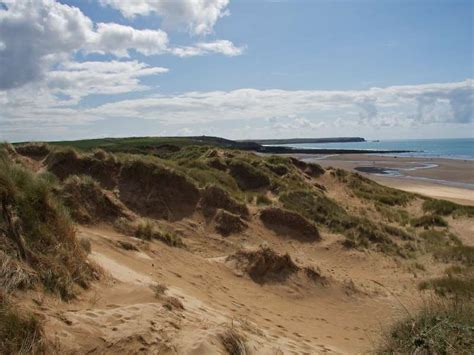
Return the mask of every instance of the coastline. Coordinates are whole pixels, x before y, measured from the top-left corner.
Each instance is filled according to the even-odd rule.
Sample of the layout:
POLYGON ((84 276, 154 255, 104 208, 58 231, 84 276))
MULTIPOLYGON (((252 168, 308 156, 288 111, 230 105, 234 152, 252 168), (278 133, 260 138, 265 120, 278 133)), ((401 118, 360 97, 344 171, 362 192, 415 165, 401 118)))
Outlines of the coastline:
POLYGON ((305 161, 317 163, 326 168, 330 166, 348 170, 355 171, 384 185, 406 191, 412 192, 431 197, 449 200, 461 204, 474 205, 474 160, 467 160, 440 158, 429 158, 390 156, 379 156, 370 154, 336 155, 327 156, 307 154, 293 154, 293 156, 305 161))

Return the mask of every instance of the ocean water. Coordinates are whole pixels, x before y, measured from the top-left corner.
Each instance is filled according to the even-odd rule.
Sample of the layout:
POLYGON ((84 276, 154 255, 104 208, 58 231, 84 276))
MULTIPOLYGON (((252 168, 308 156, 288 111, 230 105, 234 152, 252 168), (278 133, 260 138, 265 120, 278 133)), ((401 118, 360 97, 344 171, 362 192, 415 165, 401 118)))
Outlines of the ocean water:
POLYGON ((283 146, 298 148, 338 149, 356 149, 367 150, 367 154, 372 150, 406 150, 415 151, 411 153, 395 154, 398 156, 423 157, 436 157, 456 159, 474 160, 474 138, 465 138, 461 139, 421 139, 399 140, 387 140, 347 143, 302 144, 288 144, 283 146))

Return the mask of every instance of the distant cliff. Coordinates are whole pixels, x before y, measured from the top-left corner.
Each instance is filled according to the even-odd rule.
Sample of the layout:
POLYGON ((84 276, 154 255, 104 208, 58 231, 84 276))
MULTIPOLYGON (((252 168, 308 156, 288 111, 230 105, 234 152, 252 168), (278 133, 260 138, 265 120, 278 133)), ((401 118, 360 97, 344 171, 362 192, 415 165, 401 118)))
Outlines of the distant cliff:
POLYGON ((302 138, 280 139, 268 139, 248 140, 244 140, 240 142, 252 142, 265 145, 284 144, 290 144, 313 143, 337 143, 360 142, 365 142, 366 140, 360 137, 335 137, 331 138, 302 138))

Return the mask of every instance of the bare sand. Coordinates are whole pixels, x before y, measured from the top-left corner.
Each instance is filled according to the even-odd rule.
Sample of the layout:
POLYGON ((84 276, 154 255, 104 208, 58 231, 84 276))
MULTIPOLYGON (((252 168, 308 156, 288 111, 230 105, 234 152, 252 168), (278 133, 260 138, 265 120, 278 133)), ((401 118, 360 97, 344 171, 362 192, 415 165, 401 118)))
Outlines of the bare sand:
POLYGON ((322 155, 297 155, 298 158, 308 161, 314 161, 326 168, 330 166, 355 171, 358 167, 390 169, 391 174, 379 174, 359 172, 359 173, 387 186, 436 198, 440 198, 463 204, 474 205, 474 161, 434 158, 421 158, 376 156, 367 154, 324 156, 322 155))
MULTIPOLYGON (((260 285, 243 276, 237 276, 223 261, 222 253, 210 247, 213 242, 212 234, 200 235, 193 229, 194 246, 189 239, 190 251, 167 247, 158 242, 147 244, 143 251, 150 259, 136 258, 136 252, 123 250, 117 247, 115 240, 133 240, 104 227, 79 227, 78 235, 92 242, 91 260, 100 265, 109 278, 97 283, 77 301, 69 304, 48 303, 45 299, 43 306, 47 334, 54 334, 64 354, 81 353, 107 354, 124 353, 142 353, 191 354, 223 354, 217 335, 229 327, 245 333, 249 352, 256 354, 356 354, 363 353, 374 347, 388 319, 391 322, 405 315, 399 301, 412 310, 420 299, 413 299, 412 291, 416 286, 416 275, 393 260, 376 253, 348 252, 341 247, 338 236, 327 235, 322 245, 309 246, 303 243, 288 243, 259 228, 252 230, 253 239, 263 238, 277 250, 284 253, 289 248, 299 262, 316 266, 332 281, 325 287, 294 283, 260 285), (169 311, 156 299, 150 286, 158 282, 169 286, 165 294, 179 299, 185 309, 169 311)), ((228 243, 250 243, 247 238, 232 236, 228 243)))

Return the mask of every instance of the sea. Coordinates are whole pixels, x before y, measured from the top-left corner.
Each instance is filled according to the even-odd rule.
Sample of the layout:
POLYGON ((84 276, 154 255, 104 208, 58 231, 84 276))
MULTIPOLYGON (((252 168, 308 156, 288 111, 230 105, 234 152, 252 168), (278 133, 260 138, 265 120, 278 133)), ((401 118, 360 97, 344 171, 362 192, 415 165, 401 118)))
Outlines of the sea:
MULTIPOLYGON (((462 138, 458 139, 417 139, 395 140, 368 140, 364 142, 334 143, 310 143, 278 145, 289 147, 311 149, 357 149, 366 150, 368 154, 372 150, 408 150, 413 152, 408 153, 386 154, 400 156, 429 158, 442 158, 468 160, 474 160, 474 138, 462 138)), ((378 152, 377 155, 383 155, 378 152)))

